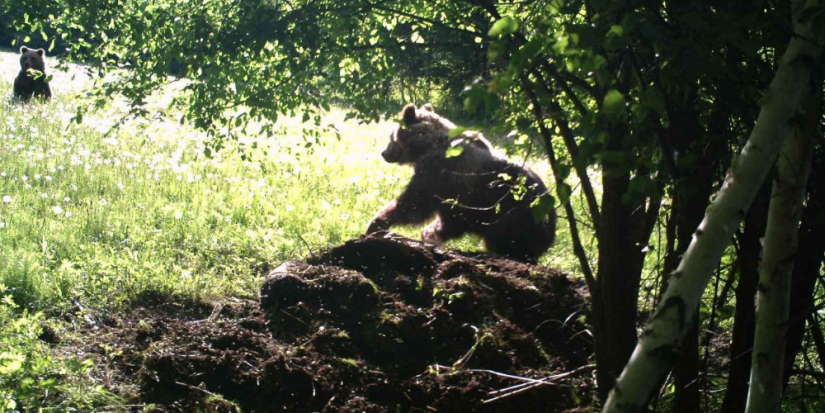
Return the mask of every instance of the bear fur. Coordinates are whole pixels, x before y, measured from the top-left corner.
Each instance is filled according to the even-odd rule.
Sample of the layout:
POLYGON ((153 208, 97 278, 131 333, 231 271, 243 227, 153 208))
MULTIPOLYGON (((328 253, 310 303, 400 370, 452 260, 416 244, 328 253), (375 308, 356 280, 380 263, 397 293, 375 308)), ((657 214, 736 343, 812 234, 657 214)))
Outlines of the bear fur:
POLYGON ((45 67, 45 49, 33 49, 23 46, 20 50, 21 55, 20 59, 21 69, 14 82, 14 96, 19 98, 24 101, 28 101, 34 96, 49 100, 51 97, 51 92, 49 84, 46 80, 45 67), (41 73, 37 74, 30 73, 30 69, 41 73))
POLYGON ((456 125, 436 114, 429 103, 419 109, 410 103, 400 113, 404 123, 391 133, 389 144, 382 154, 386 162, 413 165, 414 174, 404 191, 397 199, 385 205, 369 224, 367 234, 388 229, 395 225, 422 224, 437 214, 437 219, 422 231, 423 241, 437 245, 468 233, 481 235, 489 252, 518 260, 535 263, 551 246, 555 237, 556 216, 554 210, 536 220, 531 204, 541 196, 549 196, 547 188, 538 175, 528 168, 514 164, 495 152, 489 142, 479 132, 465 132, 450 139, 450 132, 456 125))

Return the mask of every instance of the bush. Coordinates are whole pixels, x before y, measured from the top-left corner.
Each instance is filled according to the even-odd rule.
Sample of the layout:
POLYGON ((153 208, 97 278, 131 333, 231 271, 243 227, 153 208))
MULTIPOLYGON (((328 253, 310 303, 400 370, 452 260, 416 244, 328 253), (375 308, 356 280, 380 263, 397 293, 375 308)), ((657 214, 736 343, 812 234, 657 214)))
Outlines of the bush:
POLYGON ((30 314, 26 311, 20 311, 7 292, 7 288, 0 283, 0 411, 37 411, 53 405, 61 411, 91 407, 96 397, 105 394, 101 386, 82 386, 80 381, 90 370, 92 366, 91 360, 80 361, 76 359, 62 360, 54 356, 50 348, 38 338, 42 333, 42 313, 30 314))

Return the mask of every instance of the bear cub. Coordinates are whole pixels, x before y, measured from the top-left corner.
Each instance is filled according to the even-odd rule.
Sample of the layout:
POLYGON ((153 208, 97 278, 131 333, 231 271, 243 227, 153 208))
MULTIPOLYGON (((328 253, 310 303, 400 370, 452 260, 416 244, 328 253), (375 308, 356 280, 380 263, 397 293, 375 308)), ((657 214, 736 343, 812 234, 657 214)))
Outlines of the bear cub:
POLYGON ((45 57, 45 53, 44 49, 33 49, 23 46, 20 50, 21 55, 20 59, 21 69, 13 85, 14 96, 28 102, 34 96, 49 100, 51 97, 51 92, 49 84, 46 80, 44 55, 45 57), (37 72, 32 73, 30 69, 37 72))
POLYGON ((423 230, 422 237, 425 242, 439 245, 448 240, 470 233, 481 236, 489 252, 522 261, 534 263, 549 249, 555 238, 556 214, 553 210, 537 218, 531 204, 541 196, 549 196, 547 188, 538 175, 528 168, 512 163, 494 152, 489 142, 478 132, 465 132, 451 138, 449 132, 457 127, 452 122, 436 114, 429 103, 420 108, 410 104, 403 109, 401 115, 403 122, 390 136, 390 142, 381 155, 389 163, 408 164, 414 166, 414 175, 400 196, 383 207, 368 225, 367 234, 388 229, 395 225, 422 224, 437 214, 437 219, 423 230))

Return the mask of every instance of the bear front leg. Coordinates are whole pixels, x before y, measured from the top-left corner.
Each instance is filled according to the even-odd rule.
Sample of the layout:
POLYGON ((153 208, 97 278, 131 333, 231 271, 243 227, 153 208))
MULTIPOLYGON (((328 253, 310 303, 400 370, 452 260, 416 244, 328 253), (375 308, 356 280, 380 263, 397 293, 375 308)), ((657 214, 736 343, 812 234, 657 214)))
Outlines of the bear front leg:
POLYGON ((15 79, 13 89, 14 96, 21 99, 21 100, 26 101, 30 99, 33 93, 33 89, 30 81, 27 79, 25 74, 21 72, 15 79))
POLYGON ((396 211, 397 202, 394 200, 385 205, 375 216, 371 221, 366 232, 367 235, 380 231, 389 229, 392 225, 392 217, 396 211))
POLYGON ((41 96, 46 100, 50 100, 52 96, 52 93, 50 88, 49 83, 44 81, 43 84, 41 91, 41 96))
POLYGON ((433 183, 437 181, 429 173, 417 170, 404 192, 394 201, 387 203, 372 220, 367 230, 367 234, 388 229, 394 225, 415 225, 424 223, 436 213, 438 201, 432 189, 433 183))

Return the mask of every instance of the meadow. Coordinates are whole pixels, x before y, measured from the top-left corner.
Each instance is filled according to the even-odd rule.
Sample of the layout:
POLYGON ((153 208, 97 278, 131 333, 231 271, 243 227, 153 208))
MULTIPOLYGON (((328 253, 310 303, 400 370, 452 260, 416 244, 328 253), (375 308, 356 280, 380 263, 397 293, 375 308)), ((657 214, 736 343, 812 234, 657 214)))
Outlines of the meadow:
MULTIPOLYGON (((11 99, 11 82, 17 70, 17 54, 1 53, 0 95, 7 96, 0 104, 0 292, 6 301, 0 316, 7 324, 0 336, 5 345, 0 356, 0 381, 12 389, 4 398, 21 397, 24 379, 43 375, 35 366, 74 371, 81 390, 85 366, 82 361, 56 358, 38 341, 39 325, 45 323, 67 335, 74 331, 64 314, 88 311, 118 311, 141 305, 141 297, 158 294, 196 301, 211 301, 229 298, 256 298, 265 273, 285 261, 303 258, 362 234, 373 214, 401 191, 412 170, 383 162, 380 154, 394 123, 361 124, 345 118, 345 110, 334 109, 324 115, 324 124, 333 124, 338 134, 327 133, 318 145, 305 140, 302 131, 306 126, 299 117, 282 119, 276 126, 277 136, 271 139, 249 136, 230 143, 220 152, 207 157, 203 151, 206 135, 179 121, 176 113, 164 113, 164 118, 130 120, 113 129, 126 113, 124 102, 115 100, 102 109, 86 115, 80 125, 72 121, 84 89, 90 86, 81 66, 69 65, 68 73, 52 71, 55 97, 51 102, 23 104, 11 99)), ((542 262, 570 271, 576 270, 572 254, 566 254, 565 224, 560 219, 558 243, 542 262)), ((479 239, 467 237, 450 243, 448 247, 469 250, 480 249, 479 239)), ((548 166, 539 160, 530 161, 549 184, 548 166)), ((396 231, 418 239, 420 228, 401 228, 396 231)), ((154 101, 155 108, 160 110, 174 89, 154 101)), ((64 377, 55 387, 72 384, 64 377)))

